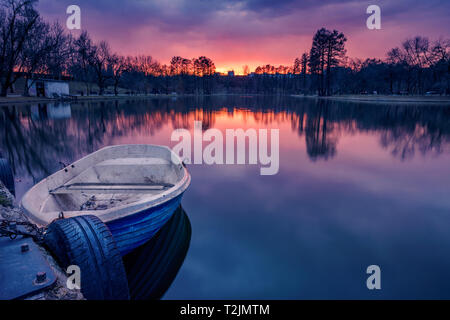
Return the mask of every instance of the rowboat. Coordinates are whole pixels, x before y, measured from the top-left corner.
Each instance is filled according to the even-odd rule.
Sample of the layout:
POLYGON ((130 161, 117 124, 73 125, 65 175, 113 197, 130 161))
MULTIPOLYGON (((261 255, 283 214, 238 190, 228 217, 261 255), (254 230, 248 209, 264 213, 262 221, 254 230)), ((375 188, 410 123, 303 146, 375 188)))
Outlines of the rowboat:
POLYGON ((34 186, 23 196, 21 205, 26 215, 39 226, 46 226, 56 219, 72 217, 82 215, 96 215, 108 226, 114 238, 122 256, 148 241, 171 217, 180 204, 183 195, 190 183, 190 175, 181 160, 168 147, 152 145, 117 145, 103 148, 77 161, 43 180, 34 186))

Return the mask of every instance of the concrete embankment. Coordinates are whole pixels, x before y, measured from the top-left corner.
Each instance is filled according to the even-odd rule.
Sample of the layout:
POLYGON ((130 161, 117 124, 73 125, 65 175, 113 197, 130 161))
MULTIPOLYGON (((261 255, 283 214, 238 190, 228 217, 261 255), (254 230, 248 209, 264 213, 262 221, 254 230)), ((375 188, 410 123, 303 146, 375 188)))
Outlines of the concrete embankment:
MULTIPOLYGON (((83 296, 79 290, 70 290, 66 288, 67 277, 64 271, 59 267, 57 263, 50 254, 44 247, 40 246, 39 247, 43 255, 57 276, 57 280, 54 286, 50 289, 33 296, 28 297, 25 299, 36 300, 82 300, 83 296)), ((0 180, 0 219, 11 221, 24 222, 28 221, 22 210, 18 207, 14 198, 0 180)))
MULTIPOLYGON (((147 95, 130 95, 108 96, 78 96, 76 100, 66 100, 69 102, 89 102, 89 101, 124 100, 145 99, 155 97, 172 97, 169 95, 165 95, 149 94, 147 95)), ((58 102, 62 99, 56 99, 40 97, 18 97, 0 97, 0 107, 5 106, 17 104, 38 103, 45 103, 58 102)))

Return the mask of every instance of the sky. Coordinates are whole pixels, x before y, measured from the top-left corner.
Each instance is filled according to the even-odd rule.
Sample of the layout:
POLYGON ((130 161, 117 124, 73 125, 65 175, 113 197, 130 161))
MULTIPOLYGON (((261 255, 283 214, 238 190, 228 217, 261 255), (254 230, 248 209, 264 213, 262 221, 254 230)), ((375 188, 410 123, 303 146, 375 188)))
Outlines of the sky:
POLYGON ((89 32, 95 41, 107 40, 114 51, 124 55, 150 55, 162 63, 169 63, 172 56, 180 55, 188 59, 204 55, 212 59, 220 72, 231 70, 241 73, 244 65, 248 65, 252 71, 259 65, 267 64, 280 65, 292 65, 295 58, 310 49, 313 35, 318 28, 336 29, 344 33, 348 39, 346 46, 348 57, 367 58, 384 58, 388 50, 399 45, 406 38, 418 35, 427 36, 431 39, 450 38, 449 24, 450 0, 390 0, 386 1, 288 0, 125 0, 40 0, 37 8, 47 21, 59 20, 64 26, 68 16, 65 11, 69 5, 77 4, 81 9, 81 27, 89 32), (366 21, 369 16, 366 12, 367 6, 376 4, 381 8, 381 30, 369 30, 366 26, 366 21))

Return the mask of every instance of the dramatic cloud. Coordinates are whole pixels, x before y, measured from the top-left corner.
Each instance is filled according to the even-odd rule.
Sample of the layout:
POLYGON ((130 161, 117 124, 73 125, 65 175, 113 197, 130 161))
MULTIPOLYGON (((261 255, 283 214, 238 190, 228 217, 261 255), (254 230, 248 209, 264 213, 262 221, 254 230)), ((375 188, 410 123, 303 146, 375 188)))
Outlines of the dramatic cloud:
POLYGON ((70 3, 80 5, 82 12, 82 27, 90 32, 95 39, 106 39, 116 51, 125 54, 149 54, 164 62, 168 62, 173 55, 181 55, 187 57, 206 55, 212 58, 220 69, 234 68, 239 70, 244 64, 254 67, 259 64, 267 63, 278 64, 290 64, 301 52, 309 49, 313 33, 320 27, 335 28, 345 33, 349 40, 347 46, 349 56, 368 57, 383 57, 388 49, 399 44, 405 38, 419 34, 435 38, 449 36, 448 23, 449 2, 444 0, 415 1, 411 0, 385 1, 348 1, 326 0, 322 1, 266 0, 129 0, 125 1, 109 0, 90 1, 86 0, 71 1, 40 0, 39 8, 44 16, 52 20, 57 19, 64 24, 66 17, 65 10, 70 3), (366 8, 371 4, 378 4, 382 11, 382 30, 367 30, 365 22, 367 17, 366 8))

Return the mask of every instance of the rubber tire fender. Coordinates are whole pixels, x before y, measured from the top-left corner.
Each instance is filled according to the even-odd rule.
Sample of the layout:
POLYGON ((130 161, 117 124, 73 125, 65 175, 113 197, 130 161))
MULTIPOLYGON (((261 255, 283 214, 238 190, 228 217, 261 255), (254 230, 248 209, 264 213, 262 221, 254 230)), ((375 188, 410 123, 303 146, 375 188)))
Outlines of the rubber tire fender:
POLYGON ((53 254, 62 267, 66 268, 71 265, 76 265, 80 268, 81 276, 81 291, 86 299, 91 300, 129 300, 129 294, 127 278, 122 258, 111 233, 107 226, 97 217, 92 215, 83 215, 75 217, 56 220, 48 226, 44 239, 45 244, 53 254))

